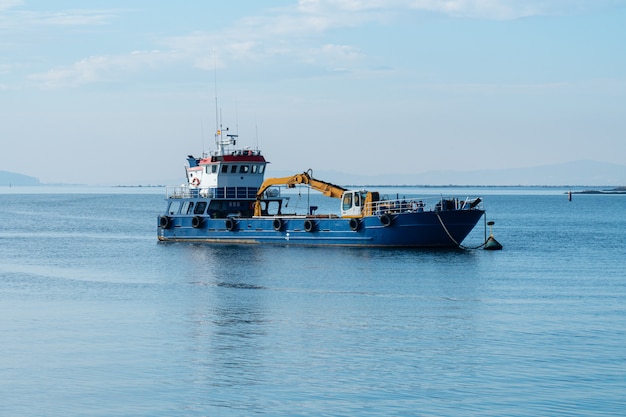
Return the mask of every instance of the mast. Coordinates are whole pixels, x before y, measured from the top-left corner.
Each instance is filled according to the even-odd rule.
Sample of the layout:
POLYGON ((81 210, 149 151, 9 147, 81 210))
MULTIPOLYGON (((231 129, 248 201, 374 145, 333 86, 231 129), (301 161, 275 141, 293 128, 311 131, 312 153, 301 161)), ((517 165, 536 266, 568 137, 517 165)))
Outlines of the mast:
MULTIPOLYGON (((239 136, 236 134, 226 134, 226 139, 223 138, 223 131, 219 113, 218 99, 217 86, 217 66, 216 55, 215 50, 213 51, 214 57, 214 84, 215 106, 215 124, 216 128, 215 132, 215 141, 218 155, 225 155, 225 147, 229 145, 236 145, 236 138, 239 136)), ((229 130, 227 127, 226 129, 227 133, 229 130)))
POLYGON ((219 145, 221 137, 221 127, 219 121, 219 114, 217 87, 217 66, 216 53, 213 49, 214 63, 214 87, 215 109, 215 140, 216 146, 220 154, 223 154, 223 148, 219 145))

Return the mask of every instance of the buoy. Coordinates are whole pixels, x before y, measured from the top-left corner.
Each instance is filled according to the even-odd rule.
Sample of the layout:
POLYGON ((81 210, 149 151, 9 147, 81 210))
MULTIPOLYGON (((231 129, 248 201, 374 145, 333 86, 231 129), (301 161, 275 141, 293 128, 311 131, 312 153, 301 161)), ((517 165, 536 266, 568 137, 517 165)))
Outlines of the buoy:
POLYGON ((572 193, 570 190, 568 193, 568 201, 572 201, 572 193))
POLYGON ((502 250, 503 246, 492 236, 490 236, 487 240, 484 247, 485 250, 502 250))
POLYGON ((489 237, 486 241, 484 247, 485 250, 502 250, 503 246, 494 238, 493 233, 492 227, 495 223, 493 221, 489 221, 487 224, 489 225, 490 229, 490 233, 489 237))

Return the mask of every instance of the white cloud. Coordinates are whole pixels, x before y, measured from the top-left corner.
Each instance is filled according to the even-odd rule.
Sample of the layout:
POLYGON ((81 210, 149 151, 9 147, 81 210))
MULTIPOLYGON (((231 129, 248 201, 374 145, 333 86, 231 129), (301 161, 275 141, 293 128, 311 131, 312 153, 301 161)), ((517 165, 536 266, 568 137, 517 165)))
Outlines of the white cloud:
POLYGON ((147 68, 153 68, 159 66, 164 62, 170 62, 176 59, 176 53, 156 51, 134 51, 126 55, 92 56, 81 60, 70 66, 54 68, 46 72, 31 75, 29 79, 41 87, 50 89, 54 88, 73 87, 96 82, 110 81, 121 74, 138 72, 147 68))
POLYGON ((12 70, 14 66, 13 64, 8 64, 2 63, 4 64, 0 64, 0 73, 9 73, 7 72, 13 71, 12 70))
POLYGON ((303 61, 311 63, 326 62, 334 69, 340 68, 343 70, 345 65, 348 63, 354 63, 365 57, 359 49, 352 46, 346 45, 327 44, 320 47, 314 48, 307 50, 303 57, 303 61))
POLYGON ((44 25, 73 26, 100 25, 109 23, 108 22, 117 16, 117 12, 109 10, 67 10, 60 12, 54 12, 37 14, 34 20, 38 23, 44 25))
POLYGON ((216 33, 197 31, 186 36, 175 36, 164 40, 164 45, 170 49, 175 50, 192 60, 195 66, 204 69, 213 69, 215 65, 222 67, 233 61, 264 62, 281 57, 290 57, 290 62, 311 63, 314 57, 322 66, 325 60, 332 67, 353 64, 365 56, 355 46, 329 44, 324 38, 325 34, 334 28, 353 27, 384 18, 384 13, 369 15, 365 13, 355 13, 344 10, 336 10, 328 13, 320 11, 304 10, 299 6, 273 10, 274 14, 242 18, 229 28, 216 33))
POLYGON ((108 24, 119 15, 123 11, 115 9, 78 9, 58 11, 59 12, 22 10, 16 7, 24 4, 20 1, 0 0, 0 27, 7 28, 18 28, 21 30, 57 26, 88 26, 108 24))
POLYGON ((454 17, 490 19, 513 19, 530 16, 549 15, 568 15, 623 5, 623 0, 471 0, 299 0, 298 9, 303 13, 325 15, 338 11, 351 12, 385 11, 392 12, 401 12, 409 10, 441 13, 454 17))
POLYGON ((0 0, 0 12, 23 4, 24 2, 21 0, 0 0))
MULTIPOLYGON (((148 52, 98 56, 86 58, 65 67, 56 67, 47 72, 31 75, 30 80, 48 88, 84 84, 109 80, 121 75, 159 66, 169 65, 173 62, 183 62, 188 66, 209 70, 215 67, 225 67, 236 61, 250 63, 269 62, 277 58, 289 57, 289 64, 316 64, 319 68, 334 69, 355 69, 367 61, 366 53, 351 45, 338 45, 326 36, 333 29, 358 27, 373 23, 382 24, 393 22, 394 17, 420 11, 440 13, 454 17, 488 19, 513 19, 527 16, 572 13, 619 4, 619 0, 370 0, 299 0, 297 4, 289 7, 269 10, 263 15, 242 18, 229 27, 218 32, 204 32, 198 31, 182 36, 173 36, 163 39, 160 43, 168 52, 148 52)), ((105 23, 121 11, 111 10, 72 10, 55 13, 44 13, 31 16, 32 21, 50 25, 96 25, 105 23)), ((0 10, 20 3, 16 0, 0 0, 0 10)))

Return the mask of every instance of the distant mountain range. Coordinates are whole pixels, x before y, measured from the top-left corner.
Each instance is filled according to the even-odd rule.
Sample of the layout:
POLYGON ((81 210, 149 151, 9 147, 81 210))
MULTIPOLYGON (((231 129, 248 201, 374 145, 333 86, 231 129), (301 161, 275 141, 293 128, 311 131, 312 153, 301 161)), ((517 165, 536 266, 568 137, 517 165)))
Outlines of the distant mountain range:
MULTIPOLYGON (((559 186, 578 185, 588 186, 603 185, 612 185, 617 186, 626 185, 626 166, 592 161, 576 161, 566 163, 523 168, 517 168, 494 170, 485 170, 465 172, 457 176, 457 182, 460 176, 463 183, 471 185, 553 185, 559 186)), ((434 173, 430 173, 429 178, 433 179, 434 173)))
MULTIPOLYGON (((375 176, 366 176, 327 170, 314 170, 314 176, 319 179, 340 185, 348 186, 383 185, 421 185, 444 186, 448 185, 503 186, 602 186, 617 187, 626 185, 626 166, 593 161, 577 161, 568 163, 522 168, 498 169, 489 169, 470 171, 459 171, 447 170, 431 171, 412 174, 387 174, 375 176)), ((0 186, 23 186, 42 185, 38 178, 4 171, 0 171, 0 186)), ((265 176, 283 177, 296 174, 297 172, 274 171, 269 169, 265 176)), ((185 178, 178 178, 167 181, 155 181, 154 184, 180 184, 185 178)), ((123 185, 140 185, 131 183, 123 185)))
POLYGON ((37 178, 20 174, 9 172, 4 171, 0 171, 0 186, 27 186, 40 185, 40 181, 37 178))
MULTIPOLYGON (((489 169, 470 171, 439 170, 406 175, 397 175, 361 176, 333 171, 314 171, 314 175, 320 179, 334 183, 345 185, 431 185, 435 186, 456 185, 467 185, 486 186, 490 185, 505 186, 619 186, 626 185, 626 166, 592 161, 577 161, 568 163, 522 168, 498 169, 489 169)), ((294 173, 277 175, 278 176, 291 175, 294 173)))

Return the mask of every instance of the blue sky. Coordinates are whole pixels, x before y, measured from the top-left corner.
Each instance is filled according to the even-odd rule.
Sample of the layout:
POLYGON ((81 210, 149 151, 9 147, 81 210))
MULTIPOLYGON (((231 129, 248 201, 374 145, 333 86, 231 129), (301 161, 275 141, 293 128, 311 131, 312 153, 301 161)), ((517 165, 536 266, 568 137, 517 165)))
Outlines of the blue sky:
POLYGON ((182 179, 185 155, 213 150, 216 87, 222 123, 240 134, 240 144, 260 148, 271 162, 270 172, 337 171, 362 175, 391 174, 413 175, 442 168, 462 171, 525 167, 584 160, 626 165, 626 50, 626 0, 282 0, 217 2, 133 0, 103 2, 0 0, 0 135, 2 142, 0 169, 35 176, 43 182, 110 184, 158 183, 167 179, 182 179))

